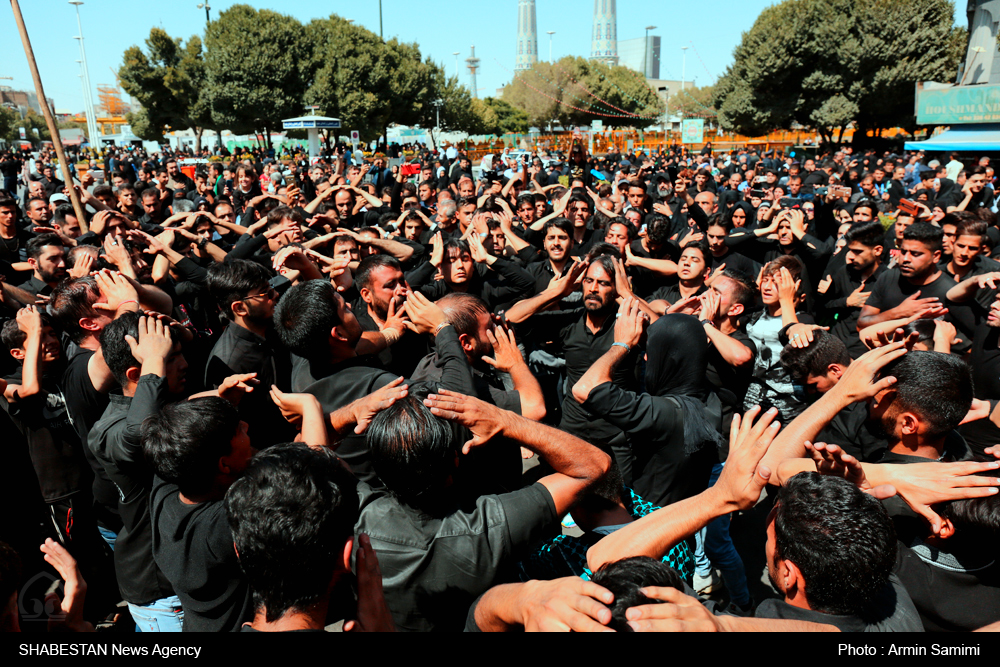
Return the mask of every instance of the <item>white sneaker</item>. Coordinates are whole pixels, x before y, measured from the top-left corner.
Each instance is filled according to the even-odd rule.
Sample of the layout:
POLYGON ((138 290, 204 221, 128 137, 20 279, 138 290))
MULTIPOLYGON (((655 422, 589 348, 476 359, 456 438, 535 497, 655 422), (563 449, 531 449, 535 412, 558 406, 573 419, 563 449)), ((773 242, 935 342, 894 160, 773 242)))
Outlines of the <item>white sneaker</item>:
POLYGON ((712 569, 709 576, 703 576, 696 573, 694 577, 694 590, 700 595, 707 595, 721 589, 722 585, 721 578, 716 570, 712 569))

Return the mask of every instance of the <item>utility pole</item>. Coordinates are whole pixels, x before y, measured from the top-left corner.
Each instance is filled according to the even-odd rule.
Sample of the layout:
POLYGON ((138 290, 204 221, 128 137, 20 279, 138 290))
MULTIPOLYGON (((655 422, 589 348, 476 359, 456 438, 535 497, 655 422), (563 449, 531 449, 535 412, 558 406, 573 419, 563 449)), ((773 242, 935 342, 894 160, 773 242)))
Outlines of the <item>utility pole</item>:
POLYGON ((204 7, 206 15, 206 26, 210 21, 210 15, 209 13, 211 8, 208 2, 200 3, 196 6, 200 9, 204 7))

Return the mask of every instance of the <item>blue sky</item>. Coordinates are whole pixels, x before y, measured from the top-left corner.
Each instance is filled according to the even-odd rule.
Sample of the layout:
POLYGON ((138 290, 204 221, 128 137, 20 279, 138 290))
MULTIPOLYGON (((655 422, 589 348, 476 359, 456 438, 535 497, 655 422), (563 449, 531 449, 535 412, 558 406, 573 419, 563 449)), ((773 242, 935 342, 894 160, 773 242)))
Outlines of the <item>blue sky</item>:
MULTIPOLYGON (((455 74, 455 51, 463 61, 474 43, 481 62, 478 83, 480 97, 492 95, 509 80, 514 66, 518 0, 456 2, 441 0, 382 0, 384 36, 420 44, 422 52, 444 66, 449 75, 455 74)), ((734 48, 768 2, 751 0, 652 3, 635 0, 618 0, 618 40, 643 37, 647 25, 659 26, 649 34, 662 37, 661 78, 680 79, 682 72, 682 46, 688 46, 686 77, 701 86, 712 82, 730 65, 734 48)), ((133 44, 142 44, 153 26, 161 27, 172 36, 186 38, 193 34, 204 35, 205 12, 197 8, 198 0, 174 0, 160 1, 87 0, 80 8, 94 99, 97 85, 116 82, 111 70, 120 66, 122 53, 133 44)), ((63 0, 20 0, 46 92, 58 108, 76 112, 84 109, 80 71, 75 8, 63 0)), ((553 29, 552 56, 589 55, 593 4, 588 0, 536 0, 540 57, 548 58, 548 31, 553 29)), ((244 3, 293 15, 302 22, 336 13, 379 33, 379 0, 348 1, 342 0, 287 0, 283 2, 250 1, 244 3)), ((0 76, 14 78, 0 83, 17 89, 34 90, 9 3, 0 3, 0 42, 7 47, 0 54, 0 76)), ((211 0, 212 19, 237 1, 211 0)), ((955 18, 965 25, 964 1, 955 18)), ((463 65, 460 81, 469 86, 468 74, 463 65)))

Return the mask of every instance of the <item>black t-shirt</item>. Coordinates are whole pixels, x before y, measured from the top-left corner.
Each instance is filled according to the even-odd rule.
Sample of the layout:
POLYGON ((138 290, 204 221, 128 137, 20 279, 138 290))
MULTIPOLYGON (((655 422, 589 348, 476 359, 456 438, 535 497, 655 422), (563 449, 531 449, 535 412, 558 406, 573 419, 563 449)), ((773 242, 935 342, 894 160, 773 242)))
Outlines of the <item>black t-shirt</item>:
MULTIPOLYGON (((722 432, 727 433, 734 414, 742 414, 743 402, 754 372, 754 358, 758 355, 757 346, 743 330, 738 330, 728 335, 746 347, 751 351, 751 361, 738 368, 733 366, 723 358, 715 345, 710 344, 707 358, 706 379, 715 388, 723 406, 723 423, 722 432)), ((728 453, 728 440, 721 453, 724 458, 728 453)))
POLYGON ((994 399, 1000 399, 1000 328, 989 327, 985 322, 981 322, 975 329, 969 362, 972 370, 976 398, 985 400, 994 399))
MULTIPOLYGON (((72 427, 61 389, 50 376, 43 376, 42 389, 38 394, 11 403, 0 396, 0 404, 26 439, 30 456, 44 500, 51 503, 89 489, 91 476, 89 468, 83 454, 83 447, 72 427)), ((4 378, 9 384, 22 384, 21 367, 16 372, 4 378)))
MULTIPOLYGON (((108 404, 108 395, 100 392, 94 387, 89 375, 89 363, 95 351, 80 348, 68 361, 62 379, 63 393, 70 418, 81 443, 87 443, 90 429, 102 416, 108 404)), ((113 529, 121 524, 118 518, 118 491, 105 470, 88 446, 83 446, 84 454, 94 474, 93 495, 97 508, 98 520, 101 524, 113 529)))
POLYGON ((974 324, 973 310, 968 306, 951 302, 946 295, 948 290, 956 285, 955 281, 942 271, 933 282, 919 286, 913 285, 902 276, 898 268, 894 268, 883 273, 876 282, 865 305, 877 308, 882 313, 899 305, 907 298, 919 291, 919 299, 935 297, 950 311, 944 318, 953 323, 959 331, 959 335, 967 341, 971 340, 974 324))
POLYGON ((242 623, 253 618, 252 596, 247 582, 239 566, 223 501, 218 500, 189 505, 180 500, 178 487, 154 476, 150 500, 153 557, 161 572, 169 579, 184 608, 183 631, 224 632, 239 631, 242 623))

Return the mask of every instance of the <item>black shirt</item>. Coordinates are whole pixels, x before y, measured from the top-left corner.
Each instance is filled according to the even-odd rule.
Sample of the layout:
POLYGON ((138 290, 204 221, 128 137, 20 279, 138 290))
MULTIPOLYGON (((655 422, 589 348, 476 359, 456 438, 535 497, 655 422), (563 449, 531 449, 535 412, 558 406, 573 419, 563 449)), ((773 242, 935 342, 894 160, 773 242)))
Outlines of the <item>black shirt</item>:
MULTIPOLYGON (((601 356, 608 351, 614 342, 615 313, 609 313, 598 332, 591 332, 586 322, 585 308, 562 311, 548 311, 537 313, 517 326, 517 332, 527 339, 543 342, 549 340, 561 341, 563 355, 566 361, 567 387, 572 387, 601 356)), ((567 393, 562 405, 562 417, 559 428, 596 445, 604 445, 620 433, 620 429, 601 418, 593 416, 567 393)), ((636 388, 633 370, 639 350, 634 350, 615 372, 614 381, 616 385, 629 389, 636 388)))
POLYGON ((460 631, 464 626, 469 607, 476 598, 495 584, 516 580, 513 567, 538 542, 553 535, 558 523, 555 505, 547 489, 539 483, 508 494, 480 496, 472 506, 455 508, 436 517, 403 504, 392 495, 360 484, 360 516, 354 534, 368 534, 378 556, 386 602, 398 629, 405 631, 460 631))
POLYGON ((857 328, 857 324, 861 311, 861 307, 847 306, 847 300, 851 294, 864 285, 862 292, 869 291, 885 271, 885 265, 881 263, 867 281, 863 280, 860 273, 843 264, 826 275, 832 281, 826 293, 818 295, 819 301, 825 301, 823 305, 828 316, 836 318, 829 331, 845 344, 852 358, 856 358, 869 350, 861 341, 857 328))
POLYGON ((190 505, 180 500, 178 487, 154 476, 153 487, 150 496, 150 509, 152 525, 152 551, 155 562, 170 581, 181 602, 184 611, 183 628, 185 632, 226 632, 239 631, 241 624, 253 617, 252 596, 247 582, 240 568, 234 547, 232 533, 227 520, 224 503, 221 499, 190 505))
MULTIPOLYGON (((409 330, 405 330, 399 340, 379 353, 377 357, 382 368, 398 377, 410 377, 420 360, 428 354, 429 348, 427 338, 409 330)), ((367 332, 379 332, 380 328, 368 310, 368 304, 359 298, 352 306, 352 310, 363 330, 367 332)))

